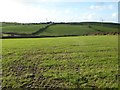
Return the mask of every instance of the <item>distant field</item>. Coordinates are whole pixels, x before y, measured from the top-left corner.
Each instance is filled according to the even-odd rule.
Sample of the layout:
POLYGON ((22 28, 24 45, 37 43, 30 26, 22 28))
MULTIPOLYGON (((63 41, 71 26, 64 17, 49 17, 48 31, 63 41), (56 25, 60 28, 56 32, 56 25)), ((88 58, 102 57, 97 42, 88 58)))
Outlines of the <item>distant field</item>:
MULTIPOLYGON (((41 38, 31 39, 33 38, 27 39, 29 38, 23 39, 3 39, 2 41, 3 45, 2 52, 3 50, 2 69, 3 73, 2 77, 3 83, 2 81, 2 86, 3 88, 7 87, 12 88, 22 88, 26 87, 35 88, 42 88, 46 87, 55 88, 59 87, 60 88, 82 88, 86 87, 91 88, 118 88, 118 36, 116 35, 108 35, 104 36, 85 36, 73 37, 51 38, 41 38)), ((60 26, 53 26, 55 27, 50 27, 53 28, 57 28, 60 26)), ((64 27, 62 26, 62 24, 60 28, 64 27)), ((77 27, 76 30, 77 32, 77 27)))
POLYGON ((61 36, 80 35, 80 36, 85 35, 91 35, 91 34, 95 35, 96 33, 98 34, 102 34, 100 33, 104 34, 107 33, 111 34, 109 33, 115 34, 113 33, 118 33, 118 29, 120 26, 119 24, 109 23, 100 23, 94 22, 96 23, 86 23, 70 24, 71 23, 67 24, 53 24, 50 26, 41 30, 40 29, 45 26, 49 24, 36 24, 38 25, 33 24, 29 24, 29 25, 26 24, 22 25, 24 24, 12 23, 3 23, 2 30, 2 32, 6 32, 21 33, 32 34, 34 32, 39 31, 33 35, 42 36, 61 36))
POLYGON ((21 33, 30 34, 37 31, 41 28, 45 26, 46 24, 32 25, 22 25, 8 24, 3 24, 2 27, 2 32, 8 32, 21 33))
POLYGON ((84 35, 89 34, 87 35, 91 34, 105 32, 118 32, 118 27, 110 27, 103 25, 99 24, 97 25, 93 25, 89 24, 88 26, 88 24, 82 25, 77 25, 63 24, 59 24, 61 25, 57 24, 55 25, 54 25, 46 29, 44 32, 40 33, 39 34, 39 35, 50 36, 56 36, 71 35, 84 35))
POLYGON ((81 35, 91 33, 95 33, 96 31, 90 28, 86 25, 77 25, 63 24, 58 25, 60 24, 56 25, 58 24, 54 25, 46 29, 44 32, 38 34, 40 35, 51 36, 55 36, 68 35, 81 35))
POLYGON ((115 26, 117 27, 113 26, 108 26, 102 25, 104 26, 100 25, 101 26, 97 25, 91 25, 92 28, 96 30, 99 30, 103 32, 118 32, 119 27, 115 26))

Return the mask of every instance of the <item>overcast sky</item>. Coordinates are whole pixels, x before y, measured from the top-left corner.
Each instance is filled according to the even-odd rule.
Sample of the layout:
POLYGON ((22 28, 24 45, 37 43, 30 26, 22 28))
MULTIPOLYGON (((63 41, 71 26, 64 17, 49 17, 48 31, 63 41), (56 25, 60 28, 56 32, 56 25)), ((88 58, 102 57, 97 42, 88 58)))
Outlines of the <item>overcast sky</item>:
POLYGON ((92 3, 91 0, 1 0, 0 3, 0 12, 1 10, 0 18, 0 22, 6 21, 7 22, 22 22, 27 23, 32 22, 34 23, 39 22, 37 23, 42 22, 50 21, 57 22, 75 22, 92 21, 103 21, 101 20, 108 22, 118 22, 118 0, 92 0, 92 3))

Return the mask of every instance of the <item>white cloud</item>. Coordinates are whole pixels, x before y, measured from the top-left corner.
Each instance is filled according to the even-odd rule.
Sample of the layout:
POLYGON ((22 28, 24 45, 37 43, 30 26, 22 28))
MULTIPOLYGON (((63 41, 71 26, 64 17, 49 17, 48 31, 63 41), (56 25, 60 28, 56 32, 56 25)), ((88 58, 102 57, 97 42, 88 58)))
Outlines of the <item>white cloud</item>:
POLYGON ((0 21, 8 21, 23 22, 35 22, 39 20, 39 22, 42 21, 46 21, 46 18, 48 18, 48 14, 51 12, 49 10, 41 7, 36 8, 32 6, 27 6, 21 3, 17 2, 10 2, 12 1, 3 0, 1 4, 0 2, 0 10, 2 13, 0 15, 0 21))
MULTIPOLYGON (((63 10, 63 9, 53 8, 49 8, 51 9, 44 7, 40 6, 43 4, 39 4, 38 6, 29 5, 29 3, 27 4, 24 2, 44 2, 48 3, 47 1, 49 0, 2 0, 0 3, 0 12, 1 10, 0 17, 0 23, 1 21, 5 21, 22 22, 33 22, 50 21, 78 21, 85 20, 83 21, 88 20, 96 20, 98 19, 98 15, 95 13, 89 13, 85 14, 85 12, 82 12, 80 16, 76 13, 72 13, 75 11, 70 10, 72 9, 67 8, 63 10)), ((109 9, 109 10, 113 8, 113 5, 103 6, 97 5, 99 6, 95 5, 93 5, 89 7, 93 10, 94 9, 105 9, 105 8, 109 9)), ((112 17, 116 17, 116 13, 114 13, 113 12, 112 17)), ((77 8, 74 10, 79 11, 77 10, 81 11, 77 8)), ((54 0, 52 0, 52 2, 57 2, 54 0)), ((56 0, 58 1, 60 0, 58 0, 56 0)), ((76 2, 75 0, 74 2, 76 2)), ((64 0, 61 0, 62 1, 64 0)))
MULTIPOLYGON (((93 1, 89 0, 36 0, 37 1, 50 2, 48 1, 53 2, 118 2, 120 0, 105 0, 107 1, 103 0, 91 0, 93 1)), ((34 0, 32 0, 34 1, 36 1, 34 0)))
POLYGON ((92 5, 91 4, 90 9, 95 10, 100 10, 109 9, 110 10, 114 8, 113 5, 92 5))
POLYGON ((97 16, 97 14, 95 13, 86 13, 82 15, 81 14, 81 18, 84 20, 96 20, 97 16))
POLYGON ((117 19, 117 13, 115 12, 116 13, 112 13, 112 17, 116 17, 117 19))
POLYGON ((92 5, 91 4, 90 9, 100 9, 101 7, 100 6, 92 5))
POLYGON ((72 11, 69 9, 65 9, 64 13, 67 14, 68 14, 72 11))
POLYGON ((113 9, 115 7, 113 5, 109 5, 108 7, 109 9, 113 9))
POLYGON ((85 13, 80 15, 78 15, 80 16, 76 19, 82 22, 85 21, 89 21, 93 20, 93 16, 92 18, 93 14, 94 13, 89 14, 91 13, 85 13))
POLYGON ((112 21, 118 22, 118 13, 114 12, 113 14, 112 12, 111 18, 108 19, 112 21))

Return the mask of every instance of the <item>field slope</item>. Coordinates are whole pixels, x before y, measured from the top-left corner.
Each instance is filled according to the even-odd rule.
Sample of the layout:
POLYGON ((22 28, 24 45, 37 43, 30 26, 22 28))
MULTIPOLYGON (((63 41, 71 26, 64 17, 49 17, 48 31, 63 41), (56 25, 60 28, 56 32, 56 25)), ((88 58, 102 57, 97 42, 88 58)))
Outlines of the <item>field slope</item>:
POLYGON ((7 23, 3 23, 2 28, 2 32, 7 32, 5 33, 9 32, 13 33, 17 33, 24 34, 22 33, 26 34, 30 34, 37 31, 41 28, 47 25, 48 24, 39 24, 37 25, 33 24, 35 25, 31 24, 16 24, 12 23, 8 24, 7 23))
POLYGON ((95 23, 97 24, 87 23, 83 23, 85 24, 56 24, 46 29, 44 32, 40 33, 39 34, 39 35, 48 36, 60 36, 75 35, 81 35, 79 36, 86 35, 96 34, 99 33, 97 34, 102 33, 100 34, 104 33, 103 34, 105 33, 118 32, 118 25, 107 24, 107 25, 103 23, 104 24, 97 23, 99 24, 95 23))
POLYGON ((41 33, 39 33, 39 35, 50 36, 57 36, 70 35, 81 35, 93 33, 98 32, 96 31, 93 29, 92 29, 85 25, 77 25, 63 24, 57 24, 59 25, 54 25, 48 28, 48 29, 41 33))
POLYGON ((47 26, 49 24, 26 24, 10 23, 3 23, 2 30, 3 33, 4 31, 4 35, 3 36, 5 36, 5 34, 9 32, 11 33, 28 34, 32 34, 32 36, 34 32, 34 36, 70 36, 81 35, 79 36, 88 35, 104 34, 118 34, 118 29, 120 25, 119 24, 111 23, 102 23, 98 22, 100 23, 94 22, 95 23, 91 22, 87 23, 88 22, 84 23, 86 22, 82 23, 66 23, 62 24, 58 23, 54 23, 48 27, 44 28, 43 27, 47 26), (42 27, 43 29, 41 29, 42 27))
POLYGON ((118 36, 116 35, 107 35, 105 36, 89 36, 73 37, 51 38, 42 38, 34 39, 30 38, 22 39, 4 39, 2 40, 3 44, 3 53, 2 68, 3 72, 2 81, 2 87, 5 88, 82 88, 86 87, 91 88, 118 88, 118 36))

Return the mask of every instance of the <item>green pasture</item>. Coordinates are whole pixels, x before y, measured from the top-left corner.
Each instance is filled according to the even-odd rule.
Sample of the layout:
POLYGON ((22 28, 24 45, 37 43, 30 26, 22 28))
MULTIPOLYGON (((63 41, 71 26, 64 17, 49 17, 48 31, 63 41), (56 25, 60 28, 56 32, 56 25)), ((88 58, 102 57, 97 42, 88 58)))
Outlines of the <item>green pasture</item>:
POLYGON ((39 33, 39 35, 50 36, 55 36, 68 35, 82 35, 86 34, 95 33, 96 31, 90 28, 86 25, 77 25, 63 24, 58 25, 60 24, 56 25, 58 24, 51 26, 44 31, 45 32, 39 33))
POLYGON ((116 32, 118 32, 118 28, 120 28, 119 24, 111 23, 98 23, 96 22, 92 23, 88 22, 90 23, 85 23, 71 24, 73 23, 69 24, 71 23, 67 24, 54 24, 50 26, 49 27, 44 29, 40 31, 39 30, 43 27, 49 24, 25 24, 21 23, 23 24, 17 23, 3 23, 2 28, 2 32, 6 32, 19 33, 32 34, 34 32, 39 31, 39 32, 33 35, 42 36, 65 36, 70 35, 68 36, 72 35, 70 36, 75 35, 81 35, 79 36, 88 35, 93 35, 97 33, 112 33, 112 34, 116 32))
MULTIPOLYGON (((50 38, 38 38, 10 39, 3 39, 2 42, 2 55, 3 53, 2 60, 2 87, 5 88, 59 88, 118 88, 118 36, 116 35, 106 35, 104 36, 84 36, 72 37, 50 38)), ((62 31, 63 25, 59 26, 58 26, 57 25, 50 28, 57 28, 62 31)), ((79 30, 77 28, 81 27, 85 29, 86 31, 86 27, 78 26, 75 30, 75 31, 79 30)), ((65 26, 66 28, 67 30, 67 26, 65 26)))
POLYGON ((100 24, 96 25, 88 24, 78 25, 64 24, 57 24, 52 26, 51 26, 45 30, 41 33, 39 33, 39 35, 48 36, 57 36, 72 35, 82 35, 80 36, 85 35, 87 35, 97 33, 106 32, 110 33, 108 32, 118 32, 118 27, 117 26, 115 27, 116 26, 110 27, 112 26, 108 27, 109 26, 102 24, 104 25, 100 24))
POLYGON ((2 32, 7 32, 20 33, 30 34, 37 31, 41 28, 47 25, 47 24, 31 25, 23 25, 19 24, 21 25, 17 25, 11 24, 13 25, 3 25, 2 28, 2 32))
POLYGON ((103 25, 91 25, 91 29, 92 27, 95 31, 96 30, 103 32, 118 32, 119 27, 118 26, 114 27, 116 26, 109 26, 105 25, 107 26, 103 25))

